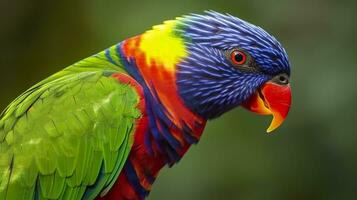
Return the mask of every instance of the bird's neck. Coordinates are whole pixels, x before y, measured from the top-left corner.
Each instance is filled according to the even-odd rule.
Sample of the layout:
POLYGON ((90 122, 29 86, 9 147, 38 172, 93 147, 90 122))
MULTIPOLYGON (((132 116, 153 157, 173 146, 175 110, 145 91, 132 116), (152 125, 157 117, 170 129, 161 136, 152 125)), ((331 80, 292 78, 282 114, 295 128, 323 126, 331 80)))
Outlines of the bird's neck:
POLYGON ((177 65, 183 58, 187 57, 187 52, 184 39, 174 32, 179 23, 179 20, 165 21, 163 25, 154 26, 153 29, 145 33, 122 42, 120 46, 121 55, 123 56, 122 61, 126 67, 126 70, 141 84, 144 89, 147 100, 147 112, 149 120, 150 134, 154 142, 158 147, 159 151, 165 155, 168 164, 172 165, 180 159, 187 150, 190 145, 198 142, 203 131, 206 121, 195 113, 188 109, 179 94, 176 82, 177 65))
POLYGON ((137 127, 134 138, 134 143, 127 162, 114 188, 118 187, 117 191, 123 196, 129 199, 125 191, 129 190, 133 191, 134 199, 142 199, 149 194, 152 185, 158 174, 159 170, 167 164, 170 166, 178 162, 187 151, 191 145, 198 142, 205 126, 206 121, 188 109, 184 104, 177 91, 176 82, 176 76, 165 63, 154 57, 149 59, 147 54, 139 48, 142 41, 142 37, 138 36, 127 40, 107 50, 105 54, 107 60, 118 66, 124 66, 125 70, 130 74, 143 89, 143 97, 145 100, 145 111, 137 127), (128 187, 123 189, 123 185, 129 185, 128 187))
POLYGON ((120 44, 119 49, 120 60, 130 75, 134 77, 143 87, 146 101, 146 113, 148 117, 149 129, 144 142, 152 153, 158 153, 164 156, 167 164, 171 165, 179 161, 191 144, 198 142, 203 131, 206 121, 186 107, 179 95, 176 83, 176 63, 186 54, 185 50, 179 48, 184 48, 178 38, 160 34, 161 39, 165 40, 165 37, 171 37, 166 39, 165 43, 156 44, 160 48, 153 47, 158 36, 151 32, 126 40, 120 44), (167 55, 165 47, 176 47, 176 52, 167 55))
POLYGON ((128 159, 116 185, 118 185, 118 191, 131 190, 136 198, 133 199, 142 199, 147 196, 156 177, 160 169, 166 165, 172 165, 178 162, 187 151, 191 145, 198 142, 207 121, 186 107, 179 94, 176 82, 176 65, 180 59, 186 56, 186 52, 183 41, 172 34, 171 29, 175 21, 174 21, 158 27, 144 34, 124 41, 108 49, 101 54, 106 60, 119 67, 123 66, 125 71, 134 78, 143 90, 143 97, 145 100, 145 111, 137 127, 134 138, 134 143, 128 159), (123 189, 123 185, 129 185, 128 188, 123 189))

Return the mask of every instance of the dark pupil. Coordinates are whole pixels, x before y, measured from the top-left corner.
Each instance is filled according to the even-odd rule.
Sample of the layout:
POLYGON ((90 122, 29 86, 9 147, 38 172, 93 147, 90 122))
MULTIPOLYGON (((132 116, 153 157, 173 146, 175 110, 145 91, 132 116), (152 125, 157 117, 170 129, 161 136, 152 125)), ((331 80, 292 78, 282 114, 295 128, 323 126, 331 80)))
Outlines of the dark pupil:
POLYGON ((243 60, 244 59, 242 54, 241 53, 237 53, 235 56, 236 63, 237 62, 242 62, 243 60))
POLYGON ((282 82, 286 82, 286 78, 284 76, 280 76, 280 81, 282 82))
POLYGON ((288 79, 284 76, 280 76, 279 79, 281 83, 286 84, 288 83, 288 79))

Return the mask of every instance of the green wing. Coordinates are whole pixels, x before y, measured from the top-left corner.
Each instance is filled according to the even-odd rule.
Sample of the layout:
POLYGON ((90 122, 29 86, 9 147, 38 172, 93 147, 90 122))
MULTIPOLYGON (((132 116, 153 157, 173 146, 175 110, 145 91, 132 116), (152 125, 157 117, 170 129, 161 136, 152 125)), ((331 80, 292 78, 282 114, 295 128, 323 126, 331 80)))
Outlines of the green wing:
POLYGON ((18 200, 27 199, 93 199, 98 195, 108 191, 117 178, 127 158, 133 142, 134 124, 141 114, 136 107, 140 99, 132 86, 121 84, 109 75, 114 72, 112 67, 106 71, 97 69, 85 70, 73 66, 41 82, 26 92, 12 103, 1 116, 0 125, 0 199, 18 200))

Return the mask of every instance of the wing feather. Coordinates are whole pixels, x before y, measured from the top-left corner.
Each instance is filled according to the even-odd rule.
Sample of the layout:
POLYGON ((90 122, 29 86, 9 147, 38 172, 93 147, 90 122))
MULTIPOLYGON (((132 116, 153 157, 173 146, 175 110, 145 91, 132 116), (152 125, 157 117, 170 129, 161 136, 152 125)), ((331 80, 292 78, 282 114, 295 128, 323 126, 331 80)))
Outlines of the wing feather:
POLYGON ((127 158, 133 143, 133 133, 136 120, 142 115, 136 107, 139 101, 138 93, 131 86, 118 83, 114 78, 108 76, 108 72, 98 71, 75 71, 71 73, 67 71, 61 75, 57 74, 42 82, 27 91, 8 106, 1 116, 0 125, 0 199, 93 199, 102 192, 103 195, 109 190, 117 178, 127 158))

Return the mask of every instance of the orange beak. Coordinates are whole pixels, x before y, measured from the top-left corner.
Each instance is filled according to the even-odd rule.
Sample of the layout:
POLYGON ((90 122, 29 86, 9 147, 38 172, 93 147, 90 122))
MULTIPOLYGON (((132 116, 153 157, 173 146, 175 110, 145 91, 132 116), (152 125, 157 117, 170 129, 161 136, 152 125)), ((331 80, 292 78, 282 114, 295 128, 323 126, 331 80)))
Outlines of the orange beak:
POLYGON ((291 90, 290 85, 280 85, 269 81, 263 85, 249 99, 242 104, 242 106, 251 111, 259 114, 266 115, 273 115, 273 119, 267 131, 269 133, 279 127, 283 122, 287 116, 290 108, 291 102, 291 90))

